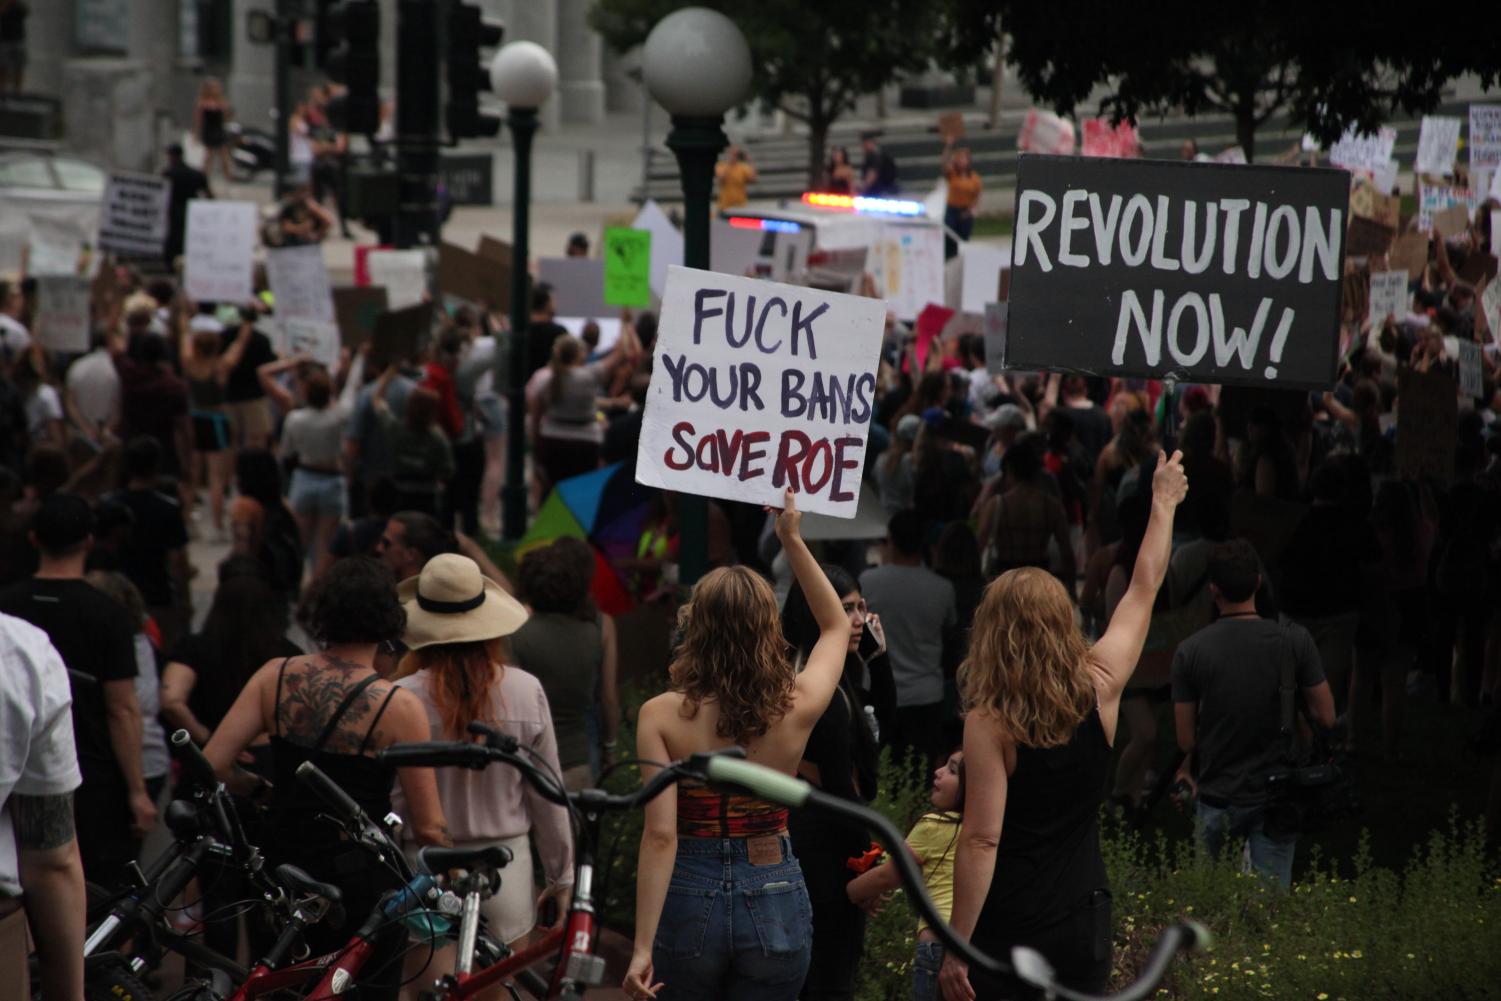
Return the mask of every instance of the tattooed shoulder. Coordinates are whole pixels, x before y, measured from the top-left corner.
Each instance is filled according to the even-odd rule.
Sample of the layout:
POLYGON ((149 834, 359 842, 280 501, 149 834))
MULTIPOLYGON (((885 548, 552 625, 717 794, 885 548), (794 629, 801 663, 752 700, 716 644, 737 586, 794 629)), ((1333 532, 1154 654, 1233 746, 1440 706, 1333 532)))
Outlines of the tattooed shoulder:
POLYGON ((74 839, 73 797, 71 792, 55 795, 33 796, 15 794, 10 798, 9 808, 13 817, 17 847, 23 850, 50 850, 67 844, 74 839))

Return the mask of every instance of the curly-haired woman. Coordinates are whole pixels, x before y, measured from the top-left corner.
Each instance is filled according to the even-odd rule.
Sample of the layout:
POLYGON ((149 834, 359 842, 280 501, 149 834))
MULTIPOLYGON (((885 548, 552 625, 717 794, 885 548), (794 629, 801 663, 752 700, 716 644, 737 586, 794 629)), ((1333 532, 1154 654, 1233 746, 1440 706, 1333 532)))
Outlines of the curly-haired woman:
MULTIPOLYGON (((1188 490, 1179 452, 1170 459, 1160 453, 1152 487, 1152 511, 1128 587, 1100 640, 1090 648, 1076 624, 1073 603, 1061 582, 1041 568, 1025 567, 1006 571, 987 588, 974 620, 968 656, 958 674, 966 710, 963 752, 967 775, 967 803, 955 859, 952 925, 990 956, 1008 956, 1015 945, 1035 948, 1051 963, 1061 983, 1080 992, 1102 993, 1111 968, 1111 901, 1098 836, 1098 813, 1105 793, 1123 689, 1141 654, 1155 597, 1167 570, 1174 512, 1188 490)), ((1020 985, 972 970, 951 951, 945 955, 939 981, 947 1001, 1014 996, 1020 985)))
MULTIPOLYGON (((433 773, 430 768, 394 768, 377 762, 372 755, 393 743, 429 740, 428 718, 419 699, 378 676, 372 665, 379 645, 401 638, 407 620, 388 570, 375 561, 355 558, 338 562, 308 588, 298 610, 298 619, 320 648, 318 653, 269 661, 251 677, 203 750, 219 775, 243 794, 251 794, 244 772, 232 776, 239 755, 258 737, 269 732, 275 766, 266 847, 273 862, 293 864, 342 889, 345 921, 336 925, 326 921, 306 932, 307 944, 316 953, 339 949, 366 918, 383 892, 393 888, 391 870, 342 838, 341 830, 322 816, 327 808, 294 775, 303 761, 313 762, 377 821, 390 813, 393 778, 399 779, 408 809, 408 829, 422 844, 447 843, 448 837, 433 773)), ((393 987, 399 970, 389 971, 393 987)))
MULTIPOLYGON (((632 998, 700 998, 793 999, 804 983, 810 956, 811 908, 802 873, 786 832, 787 810, 748 796, 720 794, 686 783, 661 794, 647 806, 638 864, 635 949, 624 984, 632 998)), ((773 590, 765 580, 745 567, 719 568, 699 580, 681 617, 682 639, 669 670, 673 688, 643 704, 638 721, 638 756, 646 762, 664 762, 734 744, 744 747, 752 761, 793 775, 814 726, 829 705, 844 668, 851 626, 839 597, 799 534, 800 515, 788 490, 775 529, 818 625, 818 637, 798 674, 789 655, 773 590)), ((643 763, 643 779, 650 779, 656 769, 643 763)))

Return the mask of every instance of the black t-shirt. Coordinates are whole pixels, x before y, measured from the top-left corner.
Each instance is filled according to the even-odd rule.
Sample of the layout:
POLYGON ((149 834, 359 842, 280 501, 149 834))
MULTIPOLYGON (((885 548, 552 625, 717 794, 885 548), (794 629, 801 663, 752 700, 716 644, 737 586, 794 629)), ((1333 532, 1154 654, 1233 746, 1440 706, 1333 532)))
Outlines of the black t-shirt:
POLYGON ((122 489, 109 494, 108 500, 128 508, 133 514, 133 523, 120 553, 122 570, 137 587, 148 606, 157 607, 172 604, 172 583, 167 566, 168 552, 188 545, 188 537, 181 507, 176 500, 154 490, 122 489))
POLYGON ((528 376, 549 364, 553 343, 559 337, 568 334, 566 328, 552 321, 535 321, 529 322, 526 334, 528 342, 528 376))
MULTIPOLYGON (((252 401, 266 396, 257 377, 258 366, 277 360, 277 356, 268 337, 258 329, 253 331, 239 363, 228 375, 224 389, 224 399, 229 403, 252 401)), ((227 351, 239 336, 239 327, 230 327, 221 333, 222 350, 227 351)))
POLYGON ((103 688, 103 682, 133 679, 137 674, 134 645, 134 630, 128 614, 122 606, 81 579, 41 579, 32 577, 0 592, 0 611, 24 619, 46 632, 70 672, 73 698, 72 714, 76 747, 85 782, 123 782, 110 742, 103 688))
POLYGON ((169 228, 176 233, 185 233, 185 227, 188 201, 208 196, 210 192, 206 176, 203 172, 183 163, 163 171, 162 176, 168 179, 171 185, 169 200, 169 228))
POLYGON ((1197 632, 1178 647, 1172 666, 1173 701, 1197 705, 1195 752, 1199 792, 1238 805, 1253 805, 1264 801, 1264 793, 1252 780, 1277 766, 1284 758, 1288 743, 1281 733, 1281 671, 1290 658, 1293 664, 1295 684, 1300 691, 1325 681, 1318 650, 1307 630, 1295 624, 1284 625, 1271 619, 1223 619, 1197 632))
POLYGON ((1092 402, 1088 407, 1065 406, 1063 410, 1073 421, 1075 435, 1083 449, 1092 468, 1099 455, 1112 438, 1114 433, 1111 421, 1105 410, 1092 402))
POLYGON ((861 182, 873 171, 875 172, 875 183, 865 191, 866 194, 877 195, 895 194, 897 190, 897 167, 894 158, 882 149, 878 149, 865 157, 861 170, 861 182))

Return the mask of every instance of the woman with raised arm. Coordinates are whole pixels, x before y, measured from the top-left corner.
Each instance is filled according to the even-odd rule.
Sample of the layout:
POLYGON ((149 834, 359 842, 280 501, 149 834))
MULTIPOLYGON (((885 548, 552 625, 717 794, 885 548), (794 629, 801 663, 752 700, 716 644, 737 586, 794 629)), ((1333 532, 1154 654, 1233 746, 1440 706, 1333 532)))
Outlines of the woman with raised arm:
MULTIPOLYGON (((663 998, 744 997, 769 1000, 796 998, 808 972, 812 911, 801 868, 791 849, 785 809, 743 794, 724 795, 686 782, 670 788, 647 805, 638 864, 635 947, 624 985, 632 999, 663 998)), ((837 593, 801 538, 792 490, 787 490, 775 529, 818 626, 818 638, 797 674, 784 639, 774 592, 764 579, 744 566, 717 568, 699 581, 680 617, 681 639, 669 669, 673 688, 645 703, 638 718, 638 754, 643 761, 662 763, 735 744, 745 748, 749 760, 793 775, 815 724, 824 713, 842 676, 851 628, 837 593)), ((649 780, 658 768, 642 764, 643 780, 649 780)))
MULTIPOLYGON (((1098 813, 1105 793, 1122 692, 1141 654, 1155 598, 1169 564, 1173 513, 1188 491, 1180 453, 1160 454, 1152 483, 1152 511, 1128 587, 1100 640, 1090 648, 1076 624, 1072 600, 1058 580, 1042 569, 1025 567, 1005 572, 988 587, 975 617, 968 656, 958 673, 966 714, 963 749, 969 789, 954 865, 953 930, 993 957, 1008 957, 1013 946, 1033 947, 1051 963, 1061 984, 1079 991, 1102 993, 1111 969, 1111 897, 1099 844, 1098 813)), ((952 952, 946 953, 939 979, 946 1001, 1027 995, 1018 982, 974 970, 952 952)))

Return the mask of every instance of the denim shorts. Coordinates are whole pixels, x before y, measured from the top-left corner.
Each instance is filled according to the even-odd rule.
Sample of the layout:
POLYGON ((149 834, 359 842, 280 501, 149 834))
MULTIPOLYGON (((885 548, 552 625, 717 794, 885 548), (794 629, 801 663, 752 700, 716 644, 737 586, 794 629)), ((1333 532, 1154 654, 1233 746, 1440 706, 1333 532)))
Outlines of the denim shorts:
POLYGON ((912 1001, 941 1001, 942 996, 939 980, 939 975, 944 956, 944 947, 941 941, 918 941, 914 960, 912 982, 912 1001))
POLYGON ((803 876, 787 836, 780 835, 781 861, 764 865, 751 865, 745 839, 679 837, 676 859, 653 950, 654 976, 664 985, 658 1001, 711 998, 715 1001, 791 1001, 798 996, 806 977, 811 953, 811 906, 803 876))
POLYGON ((307 469, 299 467, 294 470, 289 491, 290 505, 295 513, 307 517, 320 517, 342 518, 345 513, 345 483, 341 474, 307 469))

